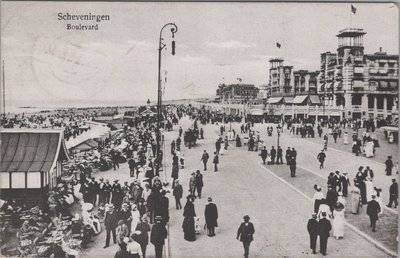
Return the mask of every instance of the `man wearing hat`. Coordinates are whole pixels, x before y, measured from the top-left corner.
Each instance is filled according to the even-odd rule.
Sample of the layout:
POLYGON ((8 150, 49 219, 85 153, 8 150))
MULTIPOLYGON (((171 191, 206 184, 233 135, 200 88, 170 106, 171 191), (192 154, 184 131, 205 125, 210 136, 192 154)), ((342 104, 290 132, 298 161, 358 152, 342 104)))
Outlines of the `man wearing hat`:
POLYGON ((196 184, 196 175, 194 171, 193 173, 192 171, 191 176, 189 180, 189 189, 190 195, 195 196, 196 184))
POLYGON ((214 166, 214 172, 217 172, 218 170, 218 166, 219 160, 218 153, 216 152, 214 152, 214 156, 213 160, 214 166))
POLYGON ((202 155, 201 161, 203 162, 204 167, 204 171, 208 170, 207 169, 207 164, 209 157, 209 155, 206 151, 205 149, 204 152, 202 155))
POLYGON ((128 203, 123 203, 122 206, 121 210, 118 213, 118 218, 119 220, 123 220, 126 225, 127 225, 128 229, 132 228, 131 227, 132 218, 128 203))
POLYGON ((335 174, 333 178, 333 186, 332 186, 337 192, 342 191, 342 186, 341 188, 340 180, 341 176, 339 171, 337 170, 336 172, 335 170, 335 174))
POLYGON ((378 214, 380 213, 381 209, 381 208, 379 204, 375 199, 376 199, 376 195, 372 195, 372 200, 368 202, 367 210, 367 214, 370 218, 370 227, 372 227, 372 231, 375 232, 376 222, 378 219, 378 214))
POLYGON ((116 179, 115 179, 111 189, 112 191, 112 199, 111 201, 114 205, 116 210, 120 210, 122 202, 123 194, 121 186, 118 182, 120 180, 116 179))
POLYGON ((326 157, 326 153, 325 155, 324 150, 320 150, 322 151, 317 155, 317 159, 319 160, 320 164, 320 169, 324 168, 324 162, 326 157))
POLYGON ((164 222, 167 223, 169 220, 169 200, 167 196, 166 198, 166 191, 164 190, 161 191, 161 196, 159 201, 160 207, 159 205, 159 209, 157 209, 156 216, 159 215, 162 217, 164 222))
POLYGON ((398 200, 397 202, 398 196, 398 182, 397 184, 396 179, 393 178, 392 180, 392 184, 389 189, 390 198, 389 203, 387 206, 387 207, 391 208, 392 206, 393 201, 395 205, 394 209, 395 208, 397 208, 398 204, 398 200))
POLYGON ((316 254, 316 245, 318 234, 318 226, 319 224, 317 220, 317 214, 315 213, 313 213, 311 218, 308 221, 307 228, 310 238, 310 247, 312 251, 313 254, 316 254))
POLYGON ((111 184, 110 184, 108 179, 107 178, 105 184, 104 189, 105 199, 105 203, 110 203, 111 198, 111 194, 112 188, 111 184))
POLYGON ((212 202, 212 198, 210 196, 208 199, 208 203, 205 208, 205 217, 206 225, 208 232, 208 236, 211 237, 215 236, 215 227, 219 226, 217 222, 218 216, 217 206, 212 202))
POLYGON ((237 239, 241 241, 243 244, 244 250, 244 254, 245 258, 248 258, 249 254, 249 250, 250 244, 253 240, 253 235, 255 232, 254 226, 250 221, 249 223, 250 217, 247 215, 245 215, 243 219, 244 219, 244 221, 240 226, 238 229, 237 234, 237 239))
POLYGON ((180 201, 183 195, 183 189, 181 184, 180 184, 178 179, 176 179, 175 182, 175 186, 173 190, 173 196, 175 197, 176 209, 182 209, 182 206, 180 201))
POLYGON ((347 197, 348 191, 348 186, 352 185, 350 183, 349 177, 348 179, 347 174, 348 174, 347 172, 343 172, 341 177, 340 178, 340 183, 342 191, 344 197, 347 197))
POLYGON ((322 212, 322 218, 319 220, 318 225, 318 233, 320 237, 320 250, 321 254, 325 256, 326 254, 327 246, 327 242, 330 235, 330 233, 329 233, 332 228, 330 221, 326 218, 327 214, 326 212, 322 212))
POLYGON ((385 168, 386 174, 387 176, 391 176, 392 172, 393 165, 392 156, 388 156, 388 159, 385 161, 386 169, 385 168))
POLYGON ((118 216, 114 209, 114 205, 112 204, 110 204, 108 211, 106 214, 105 218, 104 223, 106 230, 106 243, 104 247, 105 248, 109 247, 110 237, 110 233, 112 233, 113 237, 114 245, 116 242, 116 231, 118 220, 118 216))
POLYGON ((204 183, 203 185, 203 176, 200 172, 200 170, 198 170, 196 171, 195 180, 195 187, 196 187, 199 199, 201 199, 201 194, 204 183))
POLYGON ((102 177, 99 179, 100 183, 98 185, 99 203, 99 205, 107 203, 106 202, 106 194, 105 190, 106 186, 104 182, 104 178, 102 177))
POLYGON ((368 166, 366 166, 366 169, 364 171, 364 177, 368 178, 368 177, 372 179, 374 178, 374 174, 372 169, 368 166))
POLYGON ((262 159, 264 165, 265 164, 267 163, 265 162, 268 155, 268 152, 265 145, 261 151, 260 155, 262 159))
POLYGON ((290 171, 291 175, 291 177, 296 177, 296 161, 294 157, 292 156, 290 161, 289 164, 290 171))
POLYGON ((164 223, 162 223, 162 217, 160 216, 156 216, 155 219, 155 223, 153 226, 151 231, 150 242, 154 245, 155 249, 155 254, 156 258, 162 258, 163 247, 167 236, 167 231, 164 223))

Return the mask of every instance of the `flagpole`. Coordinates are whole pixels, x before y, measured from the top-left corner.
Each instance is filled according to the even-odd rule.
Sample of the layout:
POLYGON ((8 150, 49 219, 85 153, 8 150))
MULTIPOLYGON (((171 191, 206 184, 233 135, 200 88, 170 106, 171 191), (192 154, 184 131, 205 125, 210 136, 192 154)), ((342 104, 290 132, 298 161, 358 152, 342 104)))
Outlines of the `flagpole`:
POLYGON ((3 77, 2 75, 3 79, 2 77, 3 81, 3 118, 4 120, 6 116, 5 113, 6 115, 5 104, 5 70, 4 59, 3 61, 3 77))
POLYGON ((353 9, 352 11, 353 7, 351 4, 350 20, 350 30, 352 27, 352 17, 353 9))

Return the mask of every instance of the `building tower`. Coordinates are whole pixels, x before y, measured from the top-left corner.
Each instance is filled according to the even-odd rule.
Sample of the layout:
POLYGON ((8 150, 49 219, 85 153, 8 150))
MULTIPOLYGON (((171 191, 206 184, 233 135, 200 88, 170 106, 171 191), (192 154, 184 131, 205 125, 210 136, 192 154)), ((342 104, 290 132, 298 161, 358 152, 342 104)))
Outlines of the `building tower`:
POLYGON ((351 62, 352 63, 354 62, 354 58, 362 58, 364 54, 363 37, 366 33, 362 29, 356 28, 347 28, 342 30, 336 35, 338 39, 338 47, 337 51, 338 57, 338 64, 341 65, 351 62))

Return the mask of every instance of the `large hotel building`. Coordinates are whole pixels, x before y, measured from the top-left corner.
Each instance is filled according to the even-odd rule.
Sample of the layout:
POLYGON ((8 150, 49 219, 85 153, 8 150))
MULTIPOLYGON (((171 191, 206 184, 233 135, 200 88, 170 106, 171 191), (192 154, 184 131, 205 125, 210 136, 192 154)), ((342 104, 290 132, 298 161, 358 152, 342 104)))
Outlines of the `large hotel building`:
POLYGON ((269 60, 269 78, 268 83, 257 88, 253 85, 245 84, 219 85, 217 92, 217 102, 222 103, 222 111, 231 114, 252 114, 251 109, 257 108, 257 114, 287 118, 291 117, 320 119, 333 117, 339 119, 347 118, 358 119, 367 119, 371 117, 385 119, 398 115, 399 64, 398 55, 391 55, 381 50, 372 54, 364 54, 363 38, 366 33, 363 29, 353 28, 348 28, 340 31, 336 36, 338 40, 338 47, 336 52, 327 52, 321 53, 319 70, 312 71, 296 69, 292 66, 285 64, 283 58, 273 58, 269 60))
POLYGON ((336 35, 338 39, 337 53, 326 52, 321 54, 321 64, 320 71, 294 70, 292 66, 283 65, 284 60, 280 58, 270 59, 269 82, 265 89, 268 93, 267 110, 271 115, 280 115, 293 117, 310 117, 319 119, 323 117, 351 118, 356 119, 374 117, 386 118, 396 114, 397 115, 399 67, 398 55, 390 55, 380 50, 373 54, 364 54, 363 37, 366 33, 362 29, 348 28, 341 31, 336 35))

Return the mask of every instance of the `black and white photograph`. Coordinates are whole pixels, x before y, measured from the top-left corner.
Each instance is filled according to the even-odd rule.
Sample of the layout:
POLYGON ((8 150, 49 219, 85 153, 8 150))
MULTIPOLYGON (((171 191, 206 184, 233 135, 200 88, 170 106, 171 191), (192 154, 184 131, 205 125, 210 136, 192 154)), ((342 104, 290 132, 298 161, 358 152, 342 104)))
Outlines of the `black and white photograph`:
POLYGON ((237 2, 35 1, 1 1, 0 6, 1 38, 0 77, 0 257, 166 258, 251 257, 398 257, 399 105, 399 5, 395 2, 237 2))

